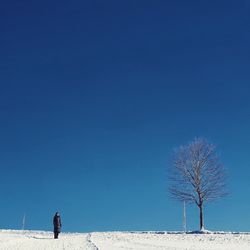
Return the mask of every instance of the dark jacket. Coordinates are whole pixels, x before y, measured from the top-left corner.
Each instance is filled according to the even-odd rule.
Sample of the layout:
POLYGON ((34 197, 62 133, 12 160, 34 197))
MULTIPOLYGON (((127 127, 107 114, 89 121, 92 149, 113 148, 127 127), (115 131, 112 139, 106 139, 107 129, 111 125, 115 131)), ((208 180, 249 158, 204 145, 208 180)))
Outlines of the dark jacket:
POLYGON ((55 232, 59 233, 61 230, 61 219, 59 214, 57 213, 56 213, 53 219, 54 231, 55 232))

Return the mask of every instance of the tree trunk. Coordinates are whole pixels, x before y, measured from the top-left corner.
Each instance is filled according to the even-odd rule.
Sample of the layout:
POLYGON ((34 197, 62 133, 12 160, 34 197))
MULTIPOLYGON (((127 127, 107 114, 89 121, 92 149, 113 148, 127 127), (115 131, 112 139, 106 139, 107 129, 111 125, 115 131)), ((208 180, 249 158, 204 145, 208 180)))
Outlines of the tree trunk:
POLYGON ((204 229, 204 225, 203 210, 203 205, 201 204, 199 205, 200 217, 200 230, 203 230, 204 229))

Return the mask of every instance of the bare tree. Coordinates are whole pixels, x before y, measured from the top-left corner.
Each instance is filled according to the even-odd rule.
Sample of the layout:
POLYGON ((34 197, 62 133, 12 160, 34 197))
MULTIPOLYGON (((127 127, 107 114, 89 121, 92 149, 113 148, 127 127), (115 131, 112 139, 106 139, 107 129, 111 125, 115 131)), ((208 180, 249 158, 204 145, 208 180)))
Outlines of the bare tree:
POLYGON ((225 173, 223 165, 219 161, 214 145, 202 138, 197 138, 187 145, 181 146, 175 151, 172 166, 169 177, 170 182, 170 186, 169 190, 172 197, 178 200, 196 204, 199 208, 200 230, 204 229, 203 209, 204 203, 221 198, 226 195, 225 188, 225 173))

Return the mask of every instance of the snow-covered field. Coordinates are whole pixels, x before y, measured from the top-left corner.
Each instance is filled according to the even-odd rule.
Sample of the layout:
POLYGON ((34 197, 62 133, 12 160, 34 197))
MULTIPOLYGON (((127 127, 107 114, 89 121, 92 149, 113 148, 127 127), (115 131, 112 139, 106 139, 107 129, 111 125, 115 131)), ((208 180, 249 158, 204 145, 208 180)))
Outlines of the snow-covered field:
POLYGON ((53 240, 53 232, 31 231, 0 230, 0 249, 3 250, 82 250, 146 250, 225 250, 250 250, 250 234, 243 233, 203 234, 193 234, 167 233, 158 233, 150 232, 146 233, 136 232, 116 232, 94 233, 61 233, 58 240, 53 240))

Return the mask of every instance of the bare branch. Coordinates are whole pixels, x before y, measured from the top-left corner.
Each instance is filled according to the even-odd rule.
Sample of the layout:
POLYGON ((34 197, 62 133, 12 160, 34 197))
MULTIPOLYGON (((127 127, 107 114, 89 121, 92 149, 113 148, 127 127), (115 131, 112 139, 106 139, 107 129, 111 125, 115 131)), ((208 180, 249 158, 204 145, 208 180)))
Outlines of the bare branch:
POLYGON ((196 204, 201 210, 204 202, 212 201, 223 197, 226 195, 225 188, 225 171, 217 156, 215 146, 204 139, 200 138, 196 138, 195 140, 187 145, 179 147, 174 154, 172 167, 169 176, 170 187, 169 191, 172 197, 178 200, 196 204))

